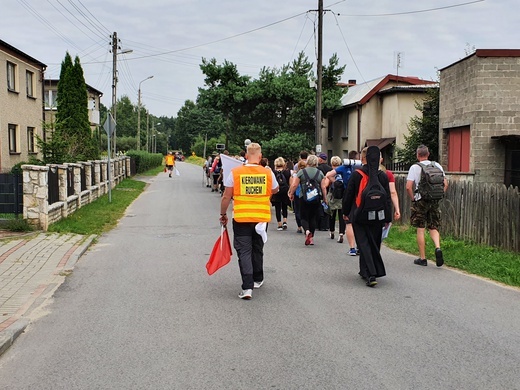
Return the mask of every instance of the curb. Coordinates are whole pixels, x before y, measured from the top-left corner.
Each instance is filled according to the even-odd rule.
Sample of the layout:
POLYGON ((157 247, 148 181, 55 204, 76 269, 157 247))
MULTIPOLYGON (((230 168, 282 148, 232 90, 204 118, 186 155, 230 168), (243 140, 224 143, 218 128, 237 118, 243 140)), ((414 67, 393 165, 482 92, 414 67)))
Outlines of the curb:
MULTIPOLYGON (((17 337, 22 334, 30 323, 28 316, 34 309, 34 302, 29 306, 29 310, 24 313, 22 317, 19 318, 10 325, 7 328, 0 332, 0 356, 4 354, 13 344, 17 337)), ((62 271, 72 271, 80 257, 85 253, 92 243, 97 237, 97 235, 90 235, 84 240, 80 244, 69 257, 65 265, 63 266, 62 271)), ((49 291, 49 287, 53 286, 50 290, 56 290, 61 284, 57 285, 54 283, 50 282, 43 291, 39 293, 35 300, 36 303, 45 293, 49 291)), ((53 291, 51 295, 55 295, 53 291)), ((42 303, 40 302, 38 306, 42 303)))
POLYGON ((20 318, 6 329, 0 333, 0 356, 7 351, 14 342, 19 335, 22 334, 31 321, 25 318, 20 318))

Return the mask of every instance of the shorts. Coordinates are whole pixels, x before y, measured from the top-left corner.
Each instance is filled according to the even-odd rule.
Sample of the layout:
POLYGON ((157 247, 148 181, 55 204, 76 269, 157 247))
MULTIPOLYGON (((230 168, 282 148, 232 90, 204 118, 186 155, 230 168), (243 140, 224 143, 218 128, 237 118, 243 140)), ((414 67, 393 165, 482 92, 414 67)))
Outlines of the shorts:
POLYGON ((439 201, 425 201, 421 199, 421 200, 413 202, 412 201, 410 222, 411 226, 418 228, 427 228, 431 230, 438 230, 442 226, 440 221, 441 217, 439 206, 439 201))

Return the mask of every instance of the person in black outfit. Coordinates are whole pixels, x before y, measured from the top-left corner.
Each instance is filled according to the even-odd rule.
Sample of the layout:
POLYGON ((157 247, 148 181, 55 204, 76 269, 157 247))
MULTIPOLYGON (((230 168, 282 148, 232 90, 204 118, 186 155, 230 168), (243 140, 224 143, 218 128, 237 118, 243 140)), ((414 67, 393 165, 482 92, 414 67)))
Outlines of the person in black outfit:
MULTIPOLYGON (((343 214, 346 221, 352 219, 352 223, 356 241, 360 253, 359 264, 360 268, 359 275, 366 280, 366 285, 373 288, 377 283, 376 278, 381 277, 386 275, 385 267, 380 252, 382 237, 382 229, 385 223, 382 221, 373 221, 369 223, 360 223, 356 221, 356 199, 362 179, 362 175, 357 170, 352 173, 343 200, 343 214)), ((362 150, 361 159, 364 165, 361 169, 365 174, 370 175, 370 173, 377 175, 378 180, 385 190, 387 195, 387 209, 391 211, 391 202, 388 178, 385 172, 378 170, 380 158, 380 149, 376 146, 371 146, 362 150)))

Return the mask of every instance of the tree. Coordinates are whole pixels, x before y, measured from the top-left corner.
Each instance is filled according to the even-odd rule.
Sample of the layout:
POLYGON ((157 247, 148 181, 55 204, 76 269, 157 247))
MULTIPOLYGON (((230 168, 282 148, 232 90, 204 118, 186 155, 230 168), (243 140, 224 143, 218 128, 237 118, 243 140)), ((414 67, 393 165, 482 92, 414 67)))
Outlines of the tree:
POLYGON ((92 136, 88 114, 88 96, 84 76, 79 57, 75 57, 74 64, 68 51, 61 65, 60 77, 57 95, 57 110, 55 128, 48 142, 39 141, 46 163, 59 163, 95 159, 99 157, 99 152, 92 136))
POLYGON ((226 132, 226 123, 223 117, 222 113, 210 107, 202 107, 192 101, 187 100, 184 105, 179 111, 175 124, 175 129, 172 134, 173 138, 171 144, 177 149, 181 149, 186 152, 190 150, 197 136, 205 137, 207 133, 208 138, 212 138, 217 137, 226 132))
MULTIPOLYGON (((205 88, 200 88, 197 103, 200 108, 218 110, 226 121, 226 145, 241 145, 246 138, 262 143, 274 139, 281 133, 301 134, 311 145, 314 139, 315 123, 316 91, 308 86, 312 70, 312 65, 303 53, 299 53, 298 57, 291 63, 279 69, 262 68, 258 79, 254 80, 239 74, 235 65, 227 61, 219 66, 214 58, 210 61, 203 60, 201 69, 205 75, 205 88)), ((338 67, 338 59, 335 54, 329 61, 329 65, 324 67, 323 72, 324 79, 323 88, 323 112, 325 116, 340 105, 341 96, 345 91, 337 86, 345 67, 338 67)))
POLYGON ((405 143, 403 148, 397 150, 399 161, 411 164, 416 163, 416 150, 419 145, 423 144, 429 147, 430 155, 430 160, 438 160, 439 154, 439 87, 433 87, 427 89, 427 98, 422 102, 415 102, 415 108, 422 112, 422 116, 417 116, 412 117, 408 126, 409 135, 405 135, 405 143))

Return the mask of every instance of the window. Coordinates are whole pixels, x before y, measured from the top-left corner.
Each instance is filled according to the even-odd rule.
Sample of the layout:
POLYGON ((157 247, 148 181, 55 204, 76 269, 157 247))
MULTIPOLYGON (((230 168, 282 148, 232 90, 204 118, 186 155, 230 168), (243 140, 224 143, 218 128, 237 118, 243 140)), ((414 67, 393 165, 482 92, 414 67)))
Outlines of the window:
POLYGON ((35 147, 35 128, 33 127, 28 127, 27 130, 28 150, 29 153, 34 153, 36 152, 35 147))
POLYGON ((56 97, 57 99, 57 91, 55 90, 50 90, 45 93, 45 109, 52 110, 56 110, 57 108, 56 97))
POLYGON ((33 91, 33 87, 34 73, 29 71, 26 71, 26 92, 28 97, 34 97, 33 91))
POLYGON ((9 124, 8 126, 9 140, 9 152, 12 153, 18 153, 18 149, 17 151, 18 145, 18 126, 14 124, 9 124))
POLYGON ((16 91, 16 65, 10 62, 7 62, 7 86, 8 90, 12 91, 16 91))
POLYGON ((329 140, 333 139, 334 129, 334 117, 332 114, 328 119, 328 133, 327 135, 329 140))

